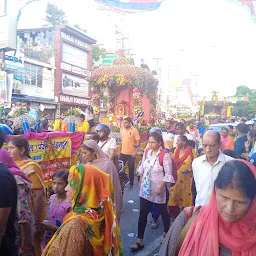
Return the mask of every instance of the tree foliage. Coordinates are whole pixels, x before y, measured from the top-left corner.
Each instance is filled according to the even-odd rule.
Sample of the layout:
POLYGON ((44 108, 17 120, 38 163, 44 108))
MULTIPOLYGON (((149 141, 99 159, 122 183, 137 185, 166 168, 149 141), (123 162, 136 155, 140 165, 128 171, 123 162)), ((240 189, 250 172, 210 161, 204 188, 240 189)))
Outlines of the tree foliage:
POLYGON ((246 86, 242 85, 240 87, 239 85, 236 89, 236 95, 234 96, 241 97, 248 96, 251 92, 252 90, 246 86))
POLYGON ((65 18, 65 12, 61 9, 60 9, 55 5, 51 3, 48 2, 47 4, 46 13, 46 20, 47 24, 44 26, 49 27, 55 27, 59 25, 63 24, 67 22, 65 18))
POLYGON ((242 86, 237 87, 236 93, 236 97, 248 97, 248 101, 238 101, 234 106, 232 109, 232 115, 237 116, 254 116, 256 113, 256 90, 251 89, 246 86, 242 85, 242 86))
POLYGON ((87 33, 87 30, 82 28, 81 28, 79 24, 74 24, 73 26, 78 29, 84 32, 85 33, 87 33))
POLYGON ((92 45, 92 55, 93 63, 94 63, 100 60, 101 56, 103 58, 105 56, 106 50, 105 48, 101 48, 96 44, 94 45, 92 45))

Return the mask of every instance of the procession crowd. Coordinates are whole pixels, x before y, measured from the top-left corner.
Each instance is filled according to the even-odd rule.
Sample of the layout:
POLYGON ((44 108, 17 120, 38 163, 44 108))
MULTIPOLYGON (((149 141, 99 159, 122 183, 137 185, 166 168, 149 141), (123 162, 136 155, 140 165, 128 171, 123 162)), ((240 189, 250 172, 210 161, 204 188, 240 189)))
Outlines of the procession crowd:
POLYGON ((162 243, 158 256, 189 255, 208 256, 247 255, 256 255, 256 196, 256 130, 242 122, 235 127, 225 126, 219 132, 207 129, 203 123, 191 123, 187 125, 185 121, 167 120, 165 127, 154 127, 149 130, 146 146, 142 149, 140 135, 129 116, 121 120, 120 127, 121 147, 119 152, 117 140, 111 135, 111 128, 105 124, 98 124, 93 131, 87 132, 84 142, 81 146, 79 158, 76 165, 71 166, 69 170, 60 169, 55 172, 52 178, 52 188, 46 190, 44 182, 43 172, 39 164, 31 159, 28 140, 21 137, 15 137, 7 141, 5 133, 0 131, 0 256, 40 256, 84 255, 91 256, 124 255, 119 225, 124 210, 123 195, 126 190, 131 190, 138 185, 139 189, 140 208, 138 223, 138 240, 129 248, 135 252, 141 250, 146 246, 143 241, 146 227, 158 228, 160 215, 164 226, 162 243), (147 224, 149 213, 152 217, 152 222, 147 224))

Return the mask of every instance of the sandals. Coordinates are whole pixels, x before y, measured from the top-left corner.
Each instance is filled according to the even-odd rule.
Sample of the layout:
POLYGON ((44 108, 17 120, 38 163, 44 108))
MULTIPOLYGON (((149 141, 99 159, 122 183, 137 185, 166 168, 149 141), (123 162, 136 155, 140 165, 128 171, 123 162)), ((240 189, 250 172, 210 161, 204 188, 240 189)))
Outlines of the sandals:
POLYGON ((133 245, 132 245, 130 249, 132 249, 130 250, 134 252, 144 249, 144 245, 139 243, 140 242, 137 242, 133 245))

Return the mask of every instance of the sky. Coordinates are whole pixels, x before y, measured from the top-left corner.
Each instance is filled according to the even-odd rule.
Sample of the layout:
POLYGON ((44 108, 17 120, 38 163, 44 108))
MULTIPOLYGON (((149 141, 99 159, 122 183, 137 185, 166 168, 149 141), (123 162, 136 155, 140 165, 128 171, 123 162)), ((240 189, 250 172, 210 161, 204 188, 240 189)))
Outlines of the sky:
MULTIPOLYGON (((87 30, 88 34, 110 51, 116 49, 116 37, 115 32, 116 28, 124 31, 129 38, 125 44, 135 52, 134 57, 138 65, 142 57, 151 69, 156 69, 156 58, 161 58, 158 63, 162 74, 161 86, 166 89, 170 86, 171 81, 191 78, 194 93, 203 96, 210 95, 213 90, 218 91, 220 95, 227 96, 234 95, 236 87, 240 85, 246 85, 252 88, 256 88, 255 64, 256 54, 256 24, 251 18, 250 12, 236 1, 230 0, 165 0, 157 11, 141 13, 120 15, 113 12, 100 10, 100 6, 93 0, 50 0, 66 12, 67 18, 70 24, 78 24, 87 30)), ((46 0, 42 0, 29 5, 22 13, 19 24, 19 28, 39 27, 44 23, 46 0)), ((13 8, 19 0, 8 0, 9 6, 13 8)))

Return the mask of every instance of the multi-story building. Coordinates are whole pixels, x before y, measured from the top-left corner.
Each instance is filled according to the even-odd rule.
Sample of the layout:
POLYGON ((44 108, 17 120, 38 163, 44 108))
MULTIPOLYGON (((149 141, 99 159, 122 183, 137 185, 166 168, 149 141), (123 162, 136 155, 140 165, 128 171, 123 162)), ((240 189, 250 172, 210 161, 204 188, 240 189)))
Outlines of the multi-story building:
POLYGON ((71 106, 77 106, 83 108, 90 104, 90 90, 87 78, 91 76, 92 64, 92 56, 91 45, 96 43, 96 41, 80 31, 72 27, 65 25, 56 28, 55 33, 56 58, 55 87, 55 94, 58 98, 58 100, 61 104, 61 110, 64 110, 71 106))
POLYGON ((21 101, 27 99, 31 101, 34 108, 44 109, 44 112, 50 112, 55 113, 57 109, 63 112, 72 106, 79 107, 84 110, 90 103, 90 91, 87 78, 90 77, 92 65, 92 56, 91 45, 97 42, 88 36, 81 30, 65 24, 55 28, 22 29, 18 31, 18 37, 17 52, 14 57, 13 53, 6 53, 6 72, 14 74, 12 102, 21 101))

